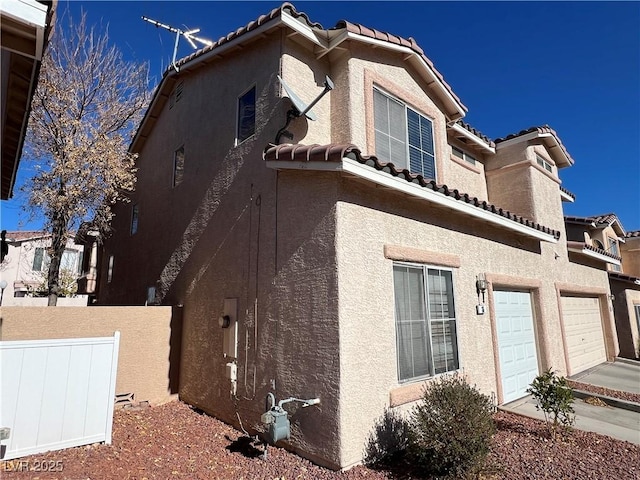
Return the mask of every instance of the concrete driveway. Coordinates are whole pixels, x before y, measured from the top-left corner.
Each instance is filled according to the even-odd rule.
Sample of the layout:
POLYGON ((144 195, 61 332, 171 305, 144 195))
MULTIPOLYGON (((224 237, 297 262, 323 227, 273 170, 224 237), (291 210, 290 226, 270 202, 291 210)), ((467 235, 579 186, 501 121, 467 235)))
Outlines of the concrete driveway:
POLYGON ((617 359, 612 363, 604 363, 573 376, 569 377, 572 380, 606 388, 640 394, 640 361, 621 359, 617 359))
MULTIPOLYGON (((640 404, 631 402, 616 401, 606 397, 599 397, 609 405, 599 406, 587 403, 583 399, 589 397, 598 397, 592 394, 586 394, 576 391, 574 406, 576 417, 574 428, 606 435, 640 445, 640 404)), ((635 393, 640 393, 640 362, 621 360, 615 362, 603 364, 571 377, 572 380, 607 388, 635 393)), ((544 420, 544 413, 536 409, 536 402, 530 395, 523 398, 499 407, 503 410, 530 417, 544 420)))

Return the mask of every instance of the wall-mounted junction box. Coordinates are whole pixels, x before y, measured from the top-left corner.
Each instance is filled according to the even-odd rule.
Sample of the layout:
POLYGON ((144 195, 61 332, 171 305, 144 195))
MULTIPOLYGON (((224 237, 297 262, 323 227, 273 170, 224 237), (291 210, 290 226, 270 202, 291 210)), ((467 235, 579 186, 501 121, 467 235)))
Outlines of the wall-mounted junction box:
POLYGON ((223 316, 229 316, 229 325, 227 328, 223 328, 223 355, 234 359, 238 357, 238 305, 238 298, 224 298, 223 316))

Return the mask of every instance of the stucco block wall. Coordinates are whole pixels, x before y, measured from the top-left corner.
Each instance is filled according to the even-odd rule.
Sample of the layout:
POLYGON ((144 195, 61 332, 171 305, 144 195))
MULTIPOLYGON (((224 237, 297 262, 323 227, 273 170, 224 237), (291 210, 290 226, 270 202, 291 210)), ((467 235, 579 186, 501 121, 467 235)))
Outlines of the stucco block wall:
POLYGON ((177 397, 180 354, 180 337, 181 321, 179 309, 170 307, 2 307, 0 311, 0 341, 99 337, 113 336, 115 331, 121 332, 116 383, 116 394, 133 392, 135 401, 148 401, 152 404, 164 403, 177 397))
MULTIPOLYGON (((343 178, 341 182, 341 197, 337 209, 337 248, 340 316, 341 402, 340 427, 345 443, 342 450, 342 464, 349 465, 359 461, 363 446, 376 418, 397 398, 415 399, 419 397, 422 381, 399 385, 397 380, 394 299, 392 266, 395 260, 385 257, 385 248, 391 246, 411 252, 399 259, 440 266, 460 264, 452 267, 461 368, 471 383, 487 394, 493 394, 500 401, 495 350, 495 328, 491 313, 476 315, 475 306, 478 302, 475 281, 478 274, 485 273, 493 289, 507 288, 531 290, 540 370, 550 367, 562 374, 567 372, 565 349, 562 338, 557 282, 562 283, 562 292, 572 291, 585 294, 596 286, 602 297, 608 292, 607 272, 569 263, 566 256, 556 256, 556 251, 563 248, 560 244, 542 243, 488 226, 483 222, 466 218, 399 194, 387 193, 343 178)), ((607 346, 608 356, 614 357, 618 345, 609 340, 607 346)), ((612 315, 606 312, 605 320, 611 330, 612 315)))

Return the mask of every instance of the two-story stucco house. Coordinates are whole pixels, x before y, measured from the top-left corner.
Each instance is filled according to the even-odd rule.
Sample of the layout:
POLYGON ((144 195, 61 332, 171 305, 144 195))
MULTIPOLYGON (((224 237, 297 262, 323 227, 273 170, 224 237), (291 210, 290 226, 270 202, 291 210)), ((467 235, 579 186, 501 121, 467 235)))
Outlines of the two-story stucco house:
POLYGON ((608 272, 620 352, 619 356, 634 359, 640 357, 640 234, 636 231, 627 233, 615 213, 585 217, 565 216, 566 230, 570 254, 575 262, 593 265, 598 263, 608 272))
POLYGON ((130 204, 118 207, 113 237, 105 241, 98 304, 165 304, 181 307, 183 322, 180 398, 229 422, 259 429, 268 392, 277 398, 320 398, 320 403, 305 409, 290 402, 291 439, 282 443, 318 463, 337 469, 360 463, 366 438, 385 407, 404 408, 421 397, 424 384, 444 373, 462 371, 473 384, 502 404, 520 398, 536 374, 549 367, 566 376, 613 358, 618 352, 607 273, 600 263, 575 262, 567 238, 561 201, 574 199, 561 187, 560 172, 575 163, 555 131, 545 125, 492 141, 462 121, 466 108, 415 42, 345 21, 325 29, 287 3, 181 61, 165 74, 131 147, 139 156, 137 189, 130 204), (326 75, 334 85, 305 116, 291 102, 310 104, 325 91, 326 75))
MULTIPOLYGON (((49 264, 49 257, 48 250, 51 245, 51 236, 48 232, 36 231, 6 231, 7 253, 0 264, 0 280, 4 280, 6 284, 3 293, 2 306, 47 305, 48 298, 34 298, 43 296, 46 291, 47 275, 49 264)), ((87 296, 70 294, 76 290, 76 282, 82 271, 83 246, 75 244, 73 240, 68 239, 62 258, 60 267, 63 289, 68 289, 68 297, 59 299, 59 304, 67 306, 78 306, 87 304, 87 296)))

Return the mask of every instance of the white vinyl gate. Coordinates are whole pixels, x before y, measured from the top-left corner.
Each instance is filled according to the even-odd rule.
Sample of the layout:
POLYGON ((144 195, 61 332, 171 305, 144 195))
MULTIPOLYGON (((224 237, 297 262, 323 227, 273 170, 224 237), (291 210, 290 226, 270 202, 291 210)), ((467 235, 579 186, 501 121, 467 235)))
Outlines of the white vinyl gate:
POLYGON ((115 332, 114 337, 21 341, 0 341, 0 427, 10 427, 10 437, 1 442, 5 460, 37 453, 99 442, 111 443, 112 424, 120 332, 115 332))

